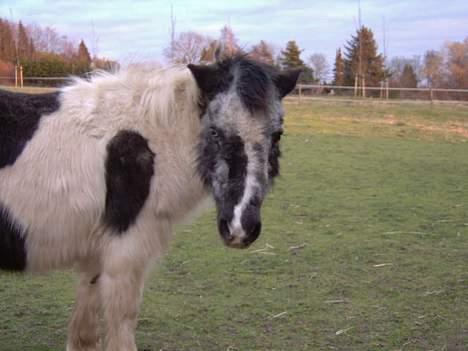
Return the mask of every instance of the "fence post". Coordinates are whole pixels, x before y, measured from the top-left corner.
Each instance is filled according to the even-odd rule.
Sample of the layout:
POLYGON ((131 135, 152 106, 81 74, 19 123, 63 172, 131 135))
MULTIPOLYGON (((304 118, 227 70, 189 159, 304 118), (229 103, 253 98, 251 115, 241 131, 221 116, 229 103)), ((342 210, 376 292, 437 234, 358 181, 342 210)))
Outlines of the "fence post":
POLYGON ((355 78, 354 93, 354 97, 357 97, 358 91, 358 77, 356 74, 355 78))
POLYGON ((298 85, 299 91, 299 104, 301 104, 302 96, 302 85, 300 84, 298 85))
POLYGON ((385 83, 386 89, 386 98, 388 101, 389 97, 389 83, 387 79, 385 83))
POLYGON ((20 87, 23 88, 23 67, 24 66, 20 65, 20 87))
POLYGON ((433 91, 431 86, 429 90, 430 92, 430 100, 432 104, 433 101, 433 91))
POLYGON ((15 88, 19 87, 18 86, 18 67, 19 66, 15 65, 15 88))
POLYGON ((365 98, 366 96, 366 90, 365 81, 365 77, 363 77, 362 80, 362 97, 365 98))

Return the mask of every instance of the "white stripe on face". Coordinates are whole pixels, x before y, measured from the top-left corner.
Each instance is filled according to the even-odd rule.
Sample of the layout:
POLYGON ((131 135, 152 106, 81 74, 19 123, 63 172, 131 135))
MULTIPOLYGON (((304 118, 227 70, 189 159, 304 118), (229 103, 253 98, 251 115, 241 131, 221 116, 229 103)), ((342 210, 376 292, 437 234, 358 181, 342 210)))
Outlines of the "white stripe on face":
POLYGON ((243 213, 245 209, 248 205, 255 194, 255 190, 259 188, 260 186, 255 175, 255 162, 252 162, 252 158, 250 156, 249 159, 247 169, 247 175, 245 181, 245 185, 243 195, 240 201, 234 208, 233 218, 229 226, 231 234, 234 238, 234 243, 241 243, 246 236, 245 230, 242 226, 241 219, 243 213))

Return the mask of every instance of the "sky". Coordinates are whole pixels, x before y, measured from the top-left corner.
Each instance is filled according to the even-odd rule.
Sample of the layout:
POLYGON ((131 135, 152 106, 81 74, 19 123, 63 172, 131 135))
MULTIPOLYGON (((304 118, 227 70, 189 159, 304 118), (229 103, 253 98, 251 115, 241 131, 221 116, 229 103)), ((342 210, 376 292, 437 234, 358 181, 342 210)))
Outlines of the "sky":
MULTIPOLYGON (((123 64, 144 61, 155 61, 164 62, 163 49, 169 45, 170 33, 171 5, 176 19, 176 32, 194 31, 217 38, 222 27, 227 24, 231 26, 243 48, 247 48, 263 39, 272 44, 278 52, 285 47, 288 40, 295 40, 303 51, 302 58, 306 61, 313 53, 324 53, 332 65, 336 49, 344 46, 358 26, 358 0, 177 0, 0 0, 0 17, 16 21, 21 20, 25 23, 53 27, 60 33, 77 42, 83 38, 90 49, 100 56, 118 60, 123 64)), ((385 50, 388 57, 422 55, 429 49, 440 49, 446 41, 460 41, 468 36, 468 0, 361 0, 362 24, 371 28, 374 32, 380 51, 384 52, 384 37, 386 42, 385 50)))

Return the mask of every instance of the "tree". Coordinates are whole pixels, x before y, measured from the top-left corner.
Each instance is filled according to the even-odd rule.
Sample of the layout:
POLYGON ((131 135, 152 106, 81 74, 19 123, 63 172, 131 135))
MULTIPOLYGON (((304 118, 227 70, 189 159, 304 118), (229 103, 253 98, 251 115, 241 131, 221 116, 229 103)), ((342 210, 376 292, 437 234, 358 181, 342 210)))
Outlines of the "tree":
POLYGON ((85 64, 90 65, 91 61, 91 57, 87 47, 82 39, 81 41, 78 48, 78 61, 85 64))
POLYGON ((314 74, 315 77, 318 82, 325 82, 329 74, 329 66, 326 58, 324 54, 319 53, 315 53, 309 57, 309 61, 310 65, 313 70, 314 74))
POLYGON ((221 30, 219 42, 221 46, 221 50, 220 54, 224 57, 230 57, 237 54, 241 52, 240 45, 239 47, 238 41, 231 27, 226 24, 221 30))
POLYGON ((249 54, 249 56, 255 60, 271 65, 275 64, 274 63, 273 52, 273 47, 266 42, 262 40, 258 43, 259 44, 253 46, 249 54))
POLYGON ((362 26, 346 45, 345 48, 345 85, 354 85, 356 76, 359 78, 359 84, 363 78, 367 86, 378 86, 385 76, 384 57, 377 52, 378 48, 372 30, 364 26, 362 26))
POLYGON ((31 59, 33 55, 34 47, 28 35, 24 26, 21 21, 18 23, 17 46, 18 59, 21 60, 31 59))
POLYGON ((12 30, 12 27, 9 21, 0 18, 0 60, 7 62, 14 63, 16 60, 16 49, 15 42, 12 30))
POLYGON ((430 50, 425 53, 424 59, 424 67, 423 69, 424 75, 427 81, 428 86, 433 88, 441 86, 443 83, 443 61, 444 63, 443 57, 440 52, 434 50, 430 50))
POLYGON ((401 80, 405 66, 410 65, 415 73, 417 81, 419 82, 423 80, 422 68, 421 57, 417 55, 411 58, 401 57, 394 57, 390 60, 388 64, 388 68, 390 80, 390 85, 396 87, 401 86, 401 80))
POLYGON ((173 63, 185 64, 192 63, 199 63, 202 58, 203 51, 210 43, 211 39, 198 33, 191 31, 181 33, 175 38, 169 47, 165 49, 164 53, 167 59, 173 63))
MULTIPOLYGON (((72 58, 71 62, 72 64, 72 72, 70 73, 81 75, 79 74, 84 74, 89 72, 91 69, 91 62, 92 62, 90 54, 87 47, 84 42, 82 39, 79 45, 76 59, 72 58)), ((60 56, 64 59, 66 58, 62 55, 60 56)))
POLYGON ((212 40, 209 44, 209 45, 202 49, 200 60, 202 62, 210 63, 208 62, 214 62, 216 59, 215 54, 216 56, 216 51, 219 47, 220 46, 218 41, 216 40, 212 40))
POLYGON ((303 50, 300 50, 296 42, 293 40, 288 42, 285 49, 281 51, 280 58, 280 63, 283 69, 287 69, 300 68, 304 67, 305 65, 300 56, 303 50))
POLYGON ((281 51, 279 61, 281 68, 286 69, 301 69, 302 72, 299 78, 299 83, 310 83, 315 82, 313 69, 308 66, 304 63, 300 56, 303 50, 300 50, 296 42, 293 40, 288 42, 285 49, 281 51))
POLYGON ((344 60, 342 56, 341 49, 338 49, 336 53, 334 69, 333 71, 334 73, 334 79, 333 84, 337 86, 343 86, 345 83, 345 64, 344 60))
POLYGON ((416 88, 418 83, 416 74, 413 68, 410 64, 406 64, 404 67, 403 71, 400 78, 400 87, 407 88, 416 88))
POLYGON ((448 78, 448 84, 450 88, 463 89, 468 89, 468 37, 462 42, 451 42, 446 45, 447 57, 446 61, 448 78))

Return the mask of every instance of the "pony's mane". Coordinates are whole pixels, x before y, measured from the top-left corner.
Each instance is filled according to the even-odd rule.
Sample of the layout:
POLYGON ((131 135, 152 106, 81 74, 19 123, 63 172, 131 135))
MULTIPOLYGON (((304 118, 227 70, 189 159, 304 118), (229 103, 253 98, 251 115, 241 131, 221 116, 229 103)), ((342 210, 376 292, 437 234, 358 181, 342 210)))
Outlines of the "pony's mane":
POLYGON ((61 90, 65 93, 79 94, 95 101, 107 93, 115 92, 115 96, 126 97, 134 101, 134 107, 139 116, 152 124, 168 124, 175 122, 177 118, 191 117, 194 113, 198 115, 199 90, 189 70, 184 65, 176 65, 164 68, 153 65, 133 65, 116 72, 95 71, 88 79, 74 77, 68 86, 61 90))

